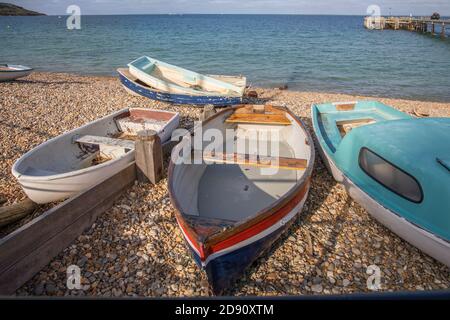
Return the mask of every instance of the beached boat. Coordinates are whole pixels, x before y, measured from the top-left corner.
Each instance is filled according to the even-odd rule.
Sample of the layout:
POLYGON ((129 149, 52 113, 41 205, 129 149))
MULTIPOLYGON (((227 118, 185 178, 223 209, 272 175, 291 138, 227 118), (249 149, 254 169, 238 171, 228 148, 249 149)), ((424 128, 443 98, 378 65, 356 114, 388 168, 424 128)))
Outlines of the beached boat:
POLYGON ((33 69, 25 66, 19 65, 4 64, 0 64, 0 82, 5 81, 10 81, 25 77, 32 73, 33 69))
MULTIPOLYGON (((206 96, 196 96, 181 94, 173 94, 168 92, 155 89, 145 84, 130 73, 128 69, 124 68, 119 68, 118 71, 121 83, 127 92, 133 95, 140 95, 152 99, 176 104, 205 105, 209 104, 217 106, 224 106, 240 104, 242 100, 241 97, 206 96)), ((221 81, 226 82, 245 89, 246 85, 246 81, 245 77, 236 76, 214 75, 210 75, 210 77, 215 78, 221 81)))
MULTIPOLYGON (((209 101, 210 104, 226 103, 226 105, 240 103, 246 86, 246 77, 239 77, 239 82, 235 84, 234 77, 203 75, 195 72, 178 67, 147 57, 142 57, 128 64, 129 70, 129 74, 133 77, 127 77, 128 79, 151 88, 156 92, 161 92, 178 99, 183 103, 187 100, 191 104, 205 104, 209 101)), ((133 88, 129 88, 134 92, 133 88)))
POLYGON ((47 203, 62 200, 72 196, 119 172, 134 160, 134 140, 138 132, 142 130, 155 130, 163 143, 170 139, 172 131, 178 126, 179 120, 178 113, 157 110, 134 108, 127 108, 119 111, 47 141, 23 155, 13 166, 12 172, 30 199, 37 203, 47 203))
POLYGON ((450 266, 450 191, 450 118, 417 119, 378 102, 354 102, 352 103, 331 103, 311 106, 314 131, 319 142, 319 150, 324 161, 334 178, 345 186, 350 196, 368 211, 372 216, 408 242, 445 264, 450 266))
MULTIPOLYGON (((169 190, 172 202, 176 210, 177 221, 198 265, 205 269, 214 294, 220 294, 234 282, 262 253, 270 248, 273 243, 289 226, 302 208, 308 194, 315 155, 313 141, 301 121, 290 111, 281 107, 248 105, 228 108, 207 119, 201 126, 206 141, 215 136, 213 149, 208 142, 190 144, 188 135, 173 149, 169 169, 169 190), (192 151, 196 162, 188 161, 192 151)), ((198 128, 194 132, 194 137, 198 132, 198 128)))

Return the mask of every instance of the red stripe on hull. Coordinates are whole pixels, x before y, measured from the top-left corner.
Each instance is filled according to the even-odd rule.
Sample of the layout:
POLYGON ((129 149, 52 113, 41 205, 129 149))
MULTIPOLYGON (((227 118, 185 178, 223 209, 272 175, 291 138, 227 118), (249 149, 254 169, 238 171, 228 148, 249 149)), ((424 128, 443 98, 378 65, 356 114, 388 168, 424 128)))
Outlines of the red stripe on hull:
POLYGON ((308 180, 294 198, 283 207, 267 218, 234 235, 229 238, 214 245, 205 253, 203 246, 199 245, 195 238, 190 233, 185 225, 184 221, 177 221, 185 236, 198 252, 202 261, 206 260, 208 256, 216 252, 226 249, 250 238, 258 234, 276 223, 280 221, 300 203, 305 196, 309 187, 310 182, 308 180))
POLYGON ((185 222, 184 221, 180 221, 177 217, 178 226, 179 225, 184 235, 194 247, 198 252, 200 256, 200 258, 203 262, 206 258, 206 257, 204 253, 203 247, 198 244, 198 243, 188 230, 189 229, 185 226, 185 222))
POLYGON ((308 191, 309 182, 304 185, 304 186, 296 196, 286 205, 269 217, 254 225, 211 247, 207 255, 220 251, 237 244, 250 238, 256 235, 278 222, 283 218, 297 206, 305 196, 307 189, 308 191))

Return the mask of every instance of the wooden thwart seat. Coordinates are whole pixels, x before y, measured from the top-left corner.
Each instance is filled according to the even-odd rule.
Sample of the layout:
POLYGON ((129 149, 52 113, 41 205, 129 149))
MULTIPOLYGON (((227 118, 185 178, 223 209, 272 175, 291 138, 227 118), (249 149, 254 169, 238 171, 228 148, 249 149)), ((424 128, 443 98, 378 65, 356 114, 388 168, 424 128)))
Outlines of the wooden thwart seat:
POLYGON ((228 123, 239 123, 260 124, 283 125, 291 125, 291 122, 283 115, 273 114, 233 114, 225 121, 228 123))
POLYGON ((280 125, 286 126, 287 125, 291 125, 291 121, 287 118, 284 111, 277 109, 272 106, 266 105, 268 106, 249 106, 244 108, 238 109, 229 117, 226 120, 227 123, 240 123, 257 124, 280 125))
POLYGON ((228 164, 235 164, 271 168, 276 168, 292 170, 305 170, 307 167, 307 160, 305 159, 266 156, 243 154, 234 153, 232 154, 203 152, 203 160, 210 162, 228 164))
POLYGON ((334 105, 337 111, 351 111, 355 109, 357 102, 344 102, 342 103, 334 103, 334 105))
POLYGON ((76 137, 75 142, 82 144, 97 145, 100 147, 114 147, 132 150, 135 148, 135 142, 130 140, 118 139, 117 139, 101 136, 83 135, 85 136, 82 136, 76 137))

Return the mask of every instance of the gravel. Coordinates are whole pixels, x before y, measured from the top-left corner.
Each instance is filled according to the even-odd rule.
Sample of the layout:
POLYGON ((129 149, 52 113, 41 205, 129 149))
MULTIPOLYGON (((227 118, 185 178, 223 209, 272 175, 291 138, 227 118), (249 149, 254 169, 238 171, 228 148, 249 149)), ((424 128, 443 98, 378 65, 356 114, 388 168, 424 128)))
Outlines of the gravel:
MULTIPOLYGON (((381 269, 381 291, 429 290, 448 289, 450 285, 450 269, 424 254, 395 235, 368 215, 329 174, 318 156, 311 191, 302 213, 292 227, 273 247, 270 252, 261 257, 226 294, 235 296, 258 295, 338 294, 370 291, 367 286, 367 266, 376 265, 381 269)), ((206 296, 211 295, 204 272, 199 271, 189 253, 176 223, 173 209, 167 191, 167 177, 154 186, 135 184, 117 201, 116 205, 99 217, 92 227, 84 233, 15 293, 20 296, 35 295, 67 296, 71 295, 115 297, 124 296, 206 296), (81 269, 83 289, 70 291, 66 286, 67 267, 76 263, 81 269)), ((117 78, 84 76, 50 73, 35 73, 24 80, 8 83, 0 83, 0 144, 0 195, 6 199, 5 206, 21 200, 26 197, 10 172, 14 161, 31 148, 53 137, 122 108, 131 106, 180 111, 182 127, 189 127, 200 117, 202 109, 189 106, 175 106, 129 95, 122 89, 117 78)), ((286 90, 253 88, 260 97, 248 99, 254 103, 269 103, 288 106, 311 128, 310 104, 331 101, 350 101, 368 98, 329 93, 295 92, 286 90)), ((381 101, 409 113, 427 113, 431 116, 450 116, 450 103, 443 103, 376 98, 381 101)), ((1 238, 53 206, 47 204, 22 221, 0 230, 1 238)))

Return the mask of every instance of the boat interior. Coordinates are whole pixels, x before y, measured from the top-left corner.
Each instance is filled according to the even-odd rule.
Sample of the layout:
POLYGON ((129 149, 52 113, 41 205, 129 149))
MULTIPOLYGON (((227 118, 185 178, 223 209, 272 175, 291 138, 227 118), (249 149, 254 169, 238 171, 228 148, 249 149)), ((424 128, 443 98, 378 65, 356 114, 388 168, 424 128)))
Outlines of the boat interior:
POLYGON ((203 142, 202 148, 194 148, 193 155, 203 154, 203 160, 196 164, 185 164, 175 165, 173 175, 173 190, 184 215, 191 220, 197 218, 202 222, 213 221, 221 221, 230 224, 250 218, 275 203, 294 187, 304 174, 311 155, 311 150, 306 133, 298 122, 287 112, 268 106, 251 106, 230 111, 208 121, 203 128, 204 139, 208 136, 218 140, 223 136, 226 141, 222 144, 218 143, 214 145, 215 150, 222 148, 222 152, 210 151, 211 141, 203 142), (205 133, 210 128, 216 128, 217 132, 205 133))
POLYGON ((332 151, 335 151, 342 140, 349 132, 356 128, 382 121, 399 119, 404 118, 403 114, 395 112, 391 112, 385 108, 381 103, 373 102, 345 102, 343 103, 335 103, 316 106, 317 110, 317 119, 319 128, 325 141, 332 151))
POLYGON ((94 122, 51 140, 35 149, 21 161, 16 170, 25 176, 47 176, 61 174, 83 169, 122 157, 129 152, 134 149, 134 141, 137 137, 138 132, 142 130, 154 130, 159 132, 175 114, 142 109, 128 109, 94 122))

